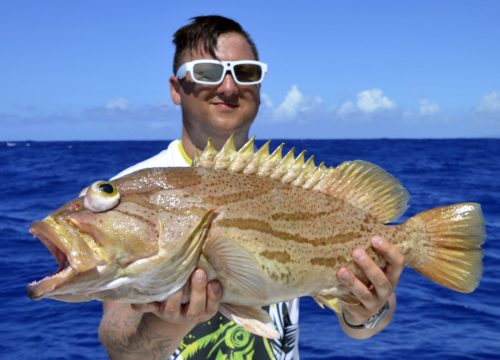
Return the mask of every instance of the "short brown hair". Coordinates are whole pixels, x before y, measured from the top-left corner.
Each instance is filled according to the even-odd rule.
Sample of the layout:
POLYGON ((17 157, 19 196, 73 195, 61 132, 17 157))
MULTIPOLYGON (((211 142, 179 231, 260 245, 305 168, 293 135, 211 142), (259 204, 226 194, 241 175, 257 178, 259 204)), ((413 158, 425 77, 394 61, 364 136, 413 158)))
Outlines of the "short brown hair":
POLYGON ((181 58, 186 50, 193 51, 199 49, 209 54, 214 58, 216 58, 215 52, 219 36, 229 33, 236 33, 242 35, 248 42, 257 60, 258 60, 258 53, 255 45, 247 32, 242 28, 240 24, 233 20, 222 16, 212 15, 208 16, 199 16, 191 18, 191 22, 177 30, 173 36, 173 42, 176 48, 174 56, 173 69, 174 75, 181 64, 181 58))

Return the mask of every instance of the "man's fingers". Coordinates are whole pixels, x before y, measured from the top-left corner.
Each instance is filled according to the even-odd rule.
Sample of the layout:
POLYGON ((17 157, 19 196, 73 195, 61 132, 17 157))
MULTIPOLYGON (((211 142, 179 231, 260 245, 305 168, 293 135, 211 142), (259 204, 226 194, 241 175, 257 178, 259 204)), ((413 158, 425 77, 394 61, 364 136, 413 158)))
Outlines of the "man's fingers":
POLYGON ((350 304, 343 304, 343 309, 354 321, 361 322, 365 321, 377 311, 379 310, 384 303, 388 301, 397 284, 404 265, 404 257, 397 247, 379 236, 374 236, 371 241, 374 250, 385 260, 386 266, 384 270, 380 269, 376 262, 362 249, 355 249, 352 254, 355 263, 360 270, 357 277, 345 267, 336 272, 340 282, 362 303, 360 305, 350 304))
POLYGON ((190 291, 188 304, 182 304, 186 293, 186 287, 184 287, 173 294, 166 300, 162 302, 155 302, 144 304, 133 304, 132 308, 137 311, 144 312, 150 312, 167 321, 174 323, 196 323, 208 320, 217 312, 222 295, 222 287, 219 281, 213 280, 208 283, 205 271, 201 269, 196 269, 191 276, 189 286, 190 291))
POLYGON ((360 249, 356 249, 353 253, 353 256, 357 264, 362 270, 365 275, 373 286, 376 293, 379 298, 384 300, 389 297, 393 290, 393 286, 389 281, 386 275, 368 255, 366 252, 360 249))
POLYGON ((394 289, 399 281, 399 279, 404 267, 404 256, 397 247, 379 236, 374 236, 372 240, 372 245, 377 253, 383 257, 386 260, 387 264, 385 271, 386 276, 394 289))
POLYGON ((201 269, 196 269, 193 273, 191 277, 191 289, 190 300, 187 309, 185 313, 186 317, 191 321, 196 320, 204 315, 207 303, 207 280, 205 272, 201 269))
POLYGON ((373 295, 365 285, 349 270, 345 268, 341 268, 337 274, 340 282, 362 303, 365 308, 371 308, 376 300, 373 295))

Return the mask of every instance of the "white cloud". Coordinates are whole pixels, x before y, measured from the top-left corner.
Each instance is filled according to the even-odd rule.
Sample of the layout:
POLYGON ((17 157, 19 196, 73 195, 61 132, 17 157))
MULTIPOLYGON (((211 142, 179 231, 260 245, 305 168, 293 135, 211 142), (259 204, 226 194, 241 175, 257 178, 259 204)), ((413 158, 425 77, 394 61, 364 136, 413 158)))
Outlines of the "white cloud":
POLYGON ((116 99, 115 99, 108 102, 105 106, 106 109, 109 110, 124 110, 128 108, 128 101, 125 99, 121 97, 116 99))
POLYGON ((388 97, 384 96, 382 90, 378 89, 372 89, 363 91, 358 94, 357 106, 362 112, 367 113, 372 113, 376 111, 382 110, 393 109, 395 106, 394 102, 389 99, 388 97))
POLYGON ((358 93, 356 102, 348 101, 342 104, 338 111, 338 115, 342 117, 346 116, 353 113, 358 112, 365 114, 370 114, 381 111, 392 110, 396 108, 396 104, 390 99, 384 95, 381 89, 371 89, 369 90, 365 90, 358 93))
POLYGON ((481 112, 492 113, 500 113, 500 93, 496 92, 497 91, 492 91, 492 92, 484 96, 483 97, 477 107, 477 111, 481 112))
POLYGON ((440 108, 438 104, 434 102, 432 102, 426 99, 421 99, 420 101, 419 108, 419 112, 420 116, 428 116, 436 114, 440 112, 440 108))
POLYGON ((304 95, 300 91, 296 85, 293 85, 287 94, 284 100, 278 107, 275 114, 287 117, 292 117, 296 116, 299 111, 306 105, 306 101, 304 95))
MULTIPOLYGON (((313 97, 309 97, 302 94, 297 85, 292 85, 285 98, 281 104, 273 111, 273 118, 280 120, 287 120, 295 118, 299 115, 302 115, 310 113, 315 110, 317 106, 323 102, 322 98, 318 96, 313 97)), ((272 106, 272 102, 268 96, 264 100, 266 105, 271 108, 272 106)))
POLYGON ((350 101, 343 103, 338 111, 338 114, 341 116, 345 116, 355 112, 356 110, 356 108, 354 104, 350 101))

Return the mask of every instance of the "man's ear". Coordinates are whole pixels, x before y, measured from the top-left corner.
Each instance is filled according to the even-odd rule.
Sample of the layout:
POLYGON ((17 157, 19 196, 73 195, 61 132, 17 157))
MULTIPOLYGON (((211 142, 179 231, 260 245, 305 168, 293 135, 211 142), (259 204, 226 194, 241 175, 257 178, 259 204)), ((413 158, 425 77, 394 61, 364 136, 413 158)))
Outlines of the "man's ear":
POLYGON ((181 94, 180 96, 181 86, 178 78, 172 75, 169 79, 170 92, 172 100, 176 105, 180 105, 181 103, 181 94))

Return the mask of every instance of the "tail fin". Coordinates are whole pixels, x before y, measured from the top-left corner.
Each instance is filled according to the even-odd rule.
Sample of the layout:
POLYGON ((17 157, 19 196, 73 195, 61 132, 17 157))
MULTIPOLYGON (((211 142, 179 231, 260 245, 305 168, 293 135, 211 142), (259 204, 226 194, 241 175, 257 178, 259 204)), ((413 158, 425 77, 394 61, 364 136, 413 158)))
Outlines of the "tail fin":
POLYGON ((482 257, 483 253, 481 247, 485 239, 485 227, 480 205, 476 203, 462 203, 449 206, 432 209, 417 215, 407 220, 406 224, 413 235, 414 242, 411 252, 407 258, 408 265, 432 281, 451 289, 461 292, 472 292, 478 286, 482 273, 482 257))

